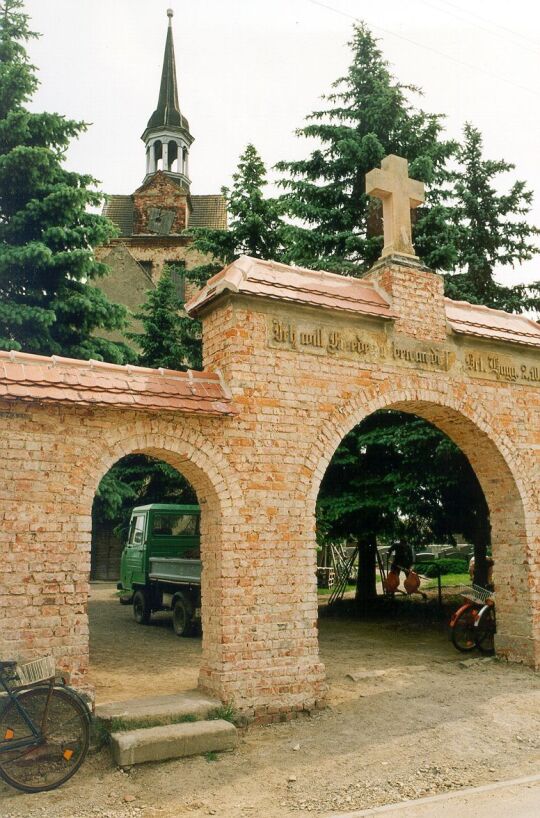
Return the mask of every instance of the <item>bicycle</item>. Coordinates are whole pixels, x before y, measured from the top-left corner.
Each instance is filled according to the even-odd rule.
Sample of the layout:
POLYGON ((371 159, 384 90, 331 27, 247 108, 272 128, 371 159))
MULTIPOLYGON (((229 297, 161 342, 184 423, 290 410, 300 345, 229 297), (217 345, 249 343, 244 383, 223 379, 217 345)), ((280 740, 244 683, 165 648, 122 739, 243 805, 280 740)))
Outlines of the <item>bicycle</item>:
POLYGON ((56 679, 54 658, 47 657, 21 665, 14 661, 0 661, 0 777, 14 788, 29 793, 43 792, 59 787, 75 774, 82 764, 88 751, 90 736, 90 714, 84 700, 71 688, 56 679), (6 702, 2 708, 2 698, 6 702))
POLYGON ((476 648, 485 654, 494 654, 494 637, 496 630, 494 592, 477 585, 473 585, 460 595, 467 600, 453 615, 450 622, 452 642, 458 651, 468 652, 476 648))

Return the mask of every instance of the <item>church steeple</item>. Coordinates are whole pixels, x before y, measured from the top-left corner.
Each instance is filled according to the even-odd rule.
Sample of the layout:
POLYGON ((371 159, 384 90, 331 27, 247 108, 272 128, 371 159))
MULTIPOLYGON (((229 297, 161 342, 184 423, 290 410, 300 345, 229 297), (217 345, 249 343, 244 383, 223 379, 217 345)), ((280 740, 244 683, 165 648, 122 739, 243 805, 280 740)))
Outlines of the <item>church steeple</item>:
POLYGON ((189 131, 188 120, 180 112, 172 27, 173 9, 168 9, 167 14, 169 19, 160 88, 157 108, 152 115, 142 136, 146 146, 147 164, 147 172, 145 180, 159 170, 177 179, 189 190, 188 157, 193 138, 189 131))

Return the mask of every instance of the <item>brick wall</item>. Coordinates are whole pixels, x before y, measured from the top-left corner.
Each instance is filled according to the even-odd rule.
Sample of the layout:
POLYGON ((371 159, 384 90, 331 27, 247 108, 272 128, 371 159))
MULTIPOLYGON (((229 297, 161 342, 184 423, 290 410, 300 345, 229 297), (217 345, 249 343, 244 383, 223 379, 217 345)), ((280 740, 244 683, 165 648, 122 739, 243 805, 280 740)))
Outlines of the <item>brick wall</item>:
MULTIPOLYGON (((364 416, 385 406, 413 412, 437 425, 461 447, 477 472, 490 506, 496 572, 499 653, 539 668, 540 659, 540 383, 510 382, 465 371, 462 358, 469 347, 487 355, 491 347, 452 336, 441 320, 442 289, 438 277, 390 263, 376 270, 378 286, 385 285, 400 316, 398 326, 267 299, 231 295, 217 302, 203 315, 205 367, 219 369, 233 394, 237 417, 211 417, 29 404, 1 404, 2 466, 6 478, 0 488, 3 577, 0 592, 0 655, 30 656, 50 649, 83 686, 88 663, 87 600, 90 559, 91 505, 100 478, 121 456, 140 451, 168 461, 191 481, 202 507, 203 608, 203 650, 200 686, 260 720, 274 720, 323 704, 326 690, 325 673, 318 654, 314 507, 320 481, 339 442, 364 416), (385 354, 359 356, 329 353, 327 349, 291 349, 271 341, 271 326, 275 319, 355 332, 377 340, 385 354), (429 307, 418 321, 423 291, 429 307)), ((511 355, 518 364, 539 353, 498 344, 497 354, 511 355)))
POLYGON ((188 192, 184 190, 184 195, 181 195, 182 191, 180 187, 160 171, 151 177, 150 181, 137 190, 134 195, 134 234, 155 232, 149 227, 149 208, 157 208, 169 210, 175 213, 171 228, 169 232, 175 234, 181 233, 188 225, 187 211, 188 207, 187 200, 188 192))
POLYGON ((442 278, 423 267, 413 260, 409 260, 401 255, 379 261, 364 277, 372 281, 384 292, 391 297, 393 308, 399 317, 395 324, 395 331, 419 340, 446 340, 447 332, 443 293, 444 286, 442 278))

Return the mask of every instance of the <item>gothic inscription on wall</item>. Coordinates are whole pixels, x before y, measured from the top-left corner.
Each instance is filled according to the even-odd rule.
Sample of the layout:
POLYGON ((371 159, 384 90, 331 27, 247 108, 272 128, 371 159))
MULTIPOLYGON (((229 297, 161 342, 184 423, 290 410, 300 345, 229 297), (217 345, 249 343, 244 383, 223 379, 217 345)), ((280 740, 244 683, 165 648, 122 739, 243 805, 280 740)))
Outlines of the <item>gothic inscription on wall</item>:
POLYGON ((407 340, 394 339, 391 344, 391 356, 393 360, 407 363, 422 369, 432 369, 444 371, 448 371, 455 360, 455 356, 454 352, 439 345, 429 345, 407 340))
POLYGON ((268 324, 268 343, 271 348, 295 351, 318 355, 327 355, 374 362, 385 356, 385 338, 383 333, 378 334, 361 329, 357 330, 297 321, 280 318, 270 318, 268 324))
POLYGON ((331 356, 375 363, 382 361, 402 364, 414 368, 442 371, 449 371, 455 359, 455 355, 452 350, 437 344, 432 345, 397 337, 389 339, 383 331, 378 333, 369 330, 295 321, 283 318, 271 317, 268 321, 268 343, 271 348, 307 353, 322 356, 331 356))
POLYGON ((518 349, 507 352, 463 348, 459 351, 452 345, 416 341, 410 338, 361 328, 356 329, 338 324, 332 325, 298 321, 293 318, 269 317, 267 327, 269 348, 376 363, 381 362, 402 365, 410 368, 452 373, 457 368, 466 375, 503 383, 514 383, 532 386, 540 386, 540 361, 531 350, 518 349))
POLYGON ((466 373, 473 376, 509 383, 523 383, 531 386, 540 385, 540 362, 535 363, 531 360, 518 359, 516 355, 505 354, 480 350, 464 351, 463 368, 466 373))

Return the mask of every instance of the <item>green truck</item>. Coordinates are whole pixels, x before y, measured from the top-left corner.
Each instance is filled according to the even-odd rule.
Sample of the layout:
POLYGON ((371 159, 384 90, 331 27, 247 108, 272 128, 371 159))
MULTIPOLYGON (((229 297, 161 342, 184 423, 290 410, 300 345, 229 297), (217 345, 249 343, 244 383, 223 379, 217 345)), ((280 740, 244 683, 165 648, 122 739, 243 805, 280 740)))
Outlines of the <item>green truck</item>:
POLYGON ((149 624, 153 612, 171 609, 174 632, 179 636, 191 636, 199 631, 201 598, 200 594, 201 572, 200 547, 200 508, 196 505, 164 504, 151 504, 134 508, 131 515, 128 538, 121 557, 120 581, 117 586, 121 603, 133 605, 134 619, 141 624, 149 624))

